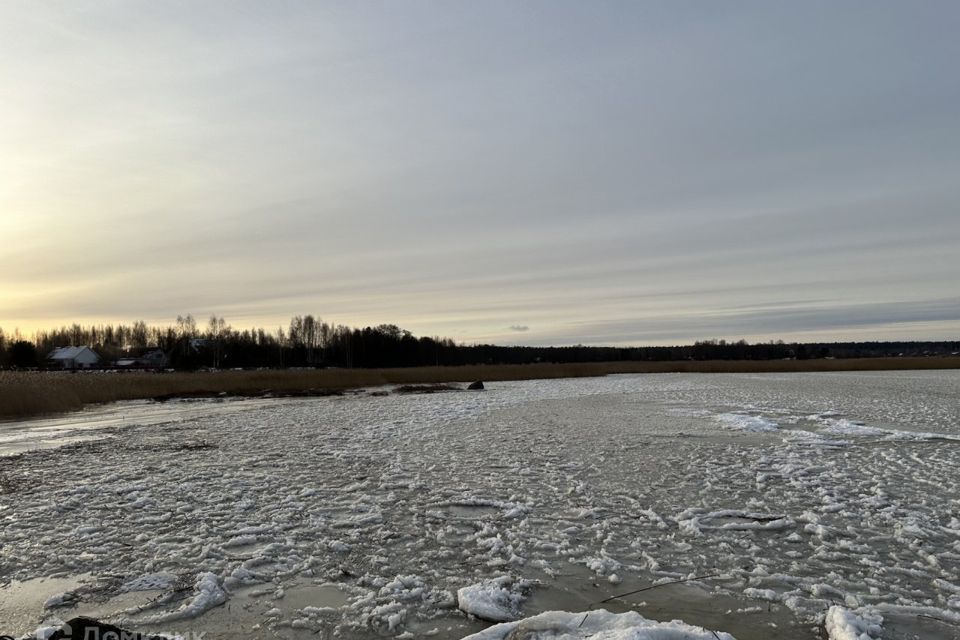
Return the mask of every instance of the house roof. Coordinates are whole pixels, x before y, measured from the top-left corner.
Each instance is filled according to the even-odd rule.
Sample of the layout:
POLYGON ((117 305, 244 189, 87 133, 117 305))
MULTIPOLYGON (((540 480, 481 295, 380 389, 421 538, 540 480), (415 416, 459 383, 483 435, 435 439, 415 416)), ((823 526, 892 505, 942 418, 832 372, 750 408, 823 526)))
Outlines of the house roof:
POLYGON ((59 360, 67 360, 74 359, 81 353, 86 350, 88 350, 96 356, 97 355, 91 348, 84 346, 70 346, 68 347, 62 347, 54 349, 47 357, 48 359, 59 360))
POLYGON ((120 357, 124 359, 134 359, 148 355, 157 352, 163 353, 163 351, 154 345, 153 347, 133 348, 125 349, 120 357))

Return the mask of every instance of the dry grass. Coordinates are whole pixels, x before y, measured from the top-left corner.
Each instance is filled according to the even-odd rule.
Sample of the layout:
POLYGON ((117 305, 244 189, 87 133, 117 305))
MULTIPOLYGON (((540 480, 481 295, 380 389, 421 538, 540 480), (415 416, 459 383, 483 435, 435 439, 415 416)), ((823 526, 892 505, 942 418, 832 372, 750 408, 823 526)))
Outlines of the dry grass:
POLYGON ((409 385, 450 382, 497 381, 545 378, 580 377, 624 373, 684 372, 729 372, 864 371, 910 369, 960 369, 960 357, 930 357, 926 358, 884 358, 828 360, 726 361, 630 362, 568 364, 488 365, 453 367, 428 367, 393 369, 261 370, 190 373, 102 372, 77 373, 55 372, 0 372, 0 417, 11 418, 76 410, 90 404, 181 395, 261 395, 268 391, 278 394, 306 394, 343 389, 384 385, 409 385))
POLYGON ((395 393, 408 394, 425 394, 449 391, 460 391, 464 389, 460 386, 444 383, 433 383, 429 384, 407 384, 399 386, 394 389, 395 393))

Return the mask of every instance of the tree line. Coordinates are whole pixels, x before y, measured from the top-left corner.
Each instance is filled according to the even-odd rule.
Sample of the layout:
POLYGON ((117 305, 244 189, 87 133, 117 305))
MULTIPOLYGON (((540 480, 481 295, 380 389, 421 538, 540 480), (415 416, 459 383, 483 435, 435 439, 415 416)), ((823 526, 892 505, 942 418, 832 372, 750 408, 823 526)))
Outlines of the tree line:
POLYGON ((78 324, 36 332, 29 340, 16 331, 8 335, 0 328, 0 366, 8 368, 42 367, 48 353, 61 346, 90 346, 101 356, 104 366, 122 357, 158 348, 166 354, 171 368, 186 370, 202 368, 319 367, 375 368, 421 366, 450 366, 474 364, 524 364, 540 362, 567 363, 629 361, 723 360, 755 360, 950 355, 960 351, 960 342, 931 342, 911 341, 879 342, 789 343, 778 341, 751 344, 746 341, 702 340, 691 345, 644 347, 609 347, 581 345, 558 347, 502 346, 486 344, 458 344, 447 338, 417 336, 391 323, 361 328, 327 323, 310 314, 294 316, 288 325, 269 332, 261 328, 240 330, 232 328, 222 317, 214 315, 202 326, 190 315, 178 316, 174 325, 151 326, 142 321, 127 324, 82 326, 78 324))

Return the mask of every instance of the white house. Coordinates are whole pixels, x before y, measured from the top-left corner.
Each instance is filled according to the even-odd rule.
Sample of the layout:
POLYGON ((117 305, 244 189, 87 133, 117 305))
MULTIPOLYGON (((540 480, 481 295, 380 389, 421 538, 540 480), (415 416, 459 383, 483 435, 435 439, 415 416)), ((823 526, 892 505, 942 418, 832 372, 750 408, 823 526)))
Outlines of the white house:
POLYGON ((78 347, 71 346, 69 347, 62 347, 54 349, 47 357, 47 362, 63 369, 87 369, 99 363, 100 357, 93 350, 86 346, 78 347))

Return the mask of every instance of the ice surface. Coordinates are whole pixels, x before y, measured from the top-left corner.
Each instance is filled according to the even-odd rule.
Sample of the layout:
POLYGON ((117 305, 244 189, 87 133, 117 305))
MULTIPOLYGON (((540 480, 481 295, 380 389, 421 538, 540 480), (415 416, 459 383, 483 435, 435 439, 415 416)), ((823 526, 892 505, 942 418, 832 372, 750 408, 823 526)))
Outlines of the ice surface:
MULTIPOLYGON (((732 612, 720 627, 743 640, 769 637, 775 615, 777 638, 807 638, 835 606, 863 621, 923 619, 925 638, 949 637, 960 618, 960 413, 958 372, 875 374, 657 375, 489 384, 487 393, 279 400, 204 415, 198 402, 190 415, 115 428, 109 441, 78 444, 3 459, 6 492, 0 493, 0 581, 90 575, 87 590, 60 584, 31 602, 31 625, 110 602, 112 618, 159 631, 201 628, 212 638, 234 618, 281 637, 325 633, 354 638, 404 635, 457 638, 479 628, 458 609, 458 593, 503 577, 536 581, 528 598, 513 602, 512 615, 528 617, 548 609, 539 596, 583 582, 591 594, 582 607, 633 589, 689 581, 732 612), (58 608, 45 611, 44 600, 69 591, 58 608), (335 588, 343 601, 328 602, 317 594, 335 588), (297 600, 296 590, 310 590, 310 599, 297 600), (257 606, 227 606, 253 598, 257 606)), ((604 604, 628 609, 653 599, 656 590, 604 604)), ((834 613, 837 630, 857 623, 834 613)), ((0 586, 0 613, 13 589, 0 586)), ((666 603, 657 616, 679 617, 666 603)))
POLYGON ((679 621, 657 622, 649 620, 634 612, 615 614, 602 609, 588 612, 574 613, 553 611, 540 614, 518 622, 503 623, 469 636, 466 640, 509 640, 516 638, 526 640, 576 640, 590 638, 594 640, 735 640, 730 634, 711 631, 685 624, 679 621))
POLYGON ((190 601, 185 603, 175 611, 157 614, 147 617, 145 623, 162 624, 198 616, 213 608, 226 603, 227 595, 221 586, 219 578, 212 573, 208 572, 198 575, 194 590, 194 596, 190 601))
POLYGON ((875 615, 864 618, 845 608, 838 606, 832 606, 828 611, 825 618, 824 626, 830 640, 878 640, 882 632, 882 617, 875 615))
POLYGON ((123 593, 130 592, 157 590, 165 590, 171 588, 177 581, 177 576, 172 573, 159 573, 149 574, 138 577, 123 584, 119 588, 119 592, 123 593))
POLYGON ((721 424, 729 428, 755 432, 776 431, 778 428, 777 422, 757 416, 739 413, 723 413, 715 416, 715 419, 721 424))
POLYGON ((515 620, 521 617, 521 606, 525 597, 519 590, 525 587, 507 575, 501 577, 459 589, 457 593, 458 608, 468 614, 484 620, 496 622, 503 622, 515 620))
POLYGON ((43 605, 44 609, 51 609, 61 607, 76 602, 78 599, 77 593, 71 591, 67 591, 52 595, 44 601, 43 605))

